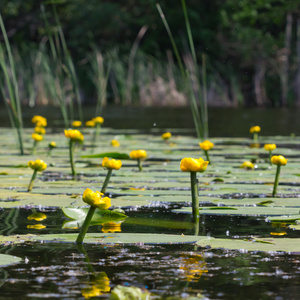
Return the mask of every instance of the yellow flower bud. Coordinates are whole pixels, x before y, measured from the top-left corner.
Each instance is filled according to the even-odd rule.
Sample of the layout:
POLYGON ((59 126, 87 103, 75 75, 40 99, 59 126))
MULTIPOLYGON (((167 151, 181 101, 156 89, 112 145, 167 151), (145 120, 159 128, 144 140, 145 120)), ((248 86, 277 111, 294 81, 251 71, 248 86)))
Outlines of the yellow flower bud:
POLYGON ((96 207, 102 210, 108 209, 111 205, 111 200, 109 197, 105 197, 103 198, 101 197, 105 194, 99 192, 99 191, 94 192, 90 189, 88 188, 84 191, 83 196, 83 201, 88 204, 94 207, 96 207))
POLYGON ((265 150, 268 151, 272 151, 276 149, 276 144, 265 144, 264 147, 265 150))
POLYGON ((250 169, 254 169, 254 164, 253 163, 249 161, 245 161, 240 167, 241 168, 250 169))
POLYGON ((204 150, 211 150, 214 146, 214 144, 208 140, 203 141, 205 142, 199 143, 200 148, 204 150))
POLYGON ((72 127, 79 127, 83 124, 82 123, 81 121, 76 121, 76 120, 72 122, 72 127))
POLYGON ((37 125, 35 126, 42 127, 46 127, 47 125, 47 119, 41 116, 35 115, 32 119, 32 123, 34 123, 37 125))
POLYGON ((277 165, 282 166, 286 165, 288 160, 283 156, 281 155, 277 156, 272 156, 271 160, 272 164, 273 164, 277 165))
POLYGON ((86 127, 95 127, 95 122, 92 120, 88 120, 90 121, 86 121, 85 124, 86 127))
POLYGON ((35 127, 34 132, 35 130, 35 133, 42 135, 43 135, 47 132, 46 131, 44 127, 35 127))
POLYGON ((206 169, 209 163, 208 161, 205 161, 201 158, 197 159, 193 158, 184 158, 181 160, 180 167, 183 172, 204 172, 206 169))
POLYGON ((37 133, 33 133, 32 135, 32 139, 38 142, 43 140, 43 136, 37 133))
POLYGON ((48 147, 52 149, 52 148, 56 148, 57 146, 55 141, 51 141, 48 146, 48 147))
POLYGON ((130 158, 133 159, 139 159, 147 157, 147 154, 145 150, 134 150, 130 152, 130 158))
POLYGON ((39 171, 43 171, 47 168, 47 164, 42 160, 39 159, 34 161, 30 161, 29 160, 28 165, 31 169, 39 171))
POLYGON ((117 140, 113 139, 111 142, 111 145, 114 147, 119 147, 120 145, 120 144, 117 140))
POLYGON ((92 118, 92 122, 93 120, 95 124, 102 124, 104 121, 103 117, 97 116, 99 117, 92 118))
POLYGON ((260 126, 252 126, 250 129, 250 133, 257 133, 261 131, 261 130, 260 126))
POLYGON ((165 132, 167 133, 163 133, 161 137, 163 140, 167 140, 171 138, 172 134, 169 132, 165 132))
POLYGON ((81 132, 75 129, 73 130, 74 129, 70 129, 68 130, 64 130, 65 135, 66 137, 72 139, 70 140, 82 142, 84 139, 84 137, 81 132))
POLYGON ((103 161, 102 162, 102 166, 108 169, 112 169, 119 170, 121 168, 122 164, 121 160, 119 160, 111 159, 110 161, 108 157, 104 157, 103 161))

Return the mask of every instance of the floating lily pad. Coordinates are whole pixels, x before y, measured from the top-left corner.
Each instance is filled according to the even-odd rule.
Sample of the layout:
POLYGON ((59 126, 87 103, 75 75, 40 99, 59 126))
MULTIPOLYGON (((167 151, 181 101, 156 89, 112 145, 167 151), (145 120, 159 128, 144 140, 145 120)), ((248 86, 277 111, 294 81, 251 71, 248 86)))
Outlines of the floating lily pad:
POLYGON ((15 264, 21 261, 22 259, 16 256, 9 255, 5 254, 0 254, 0 266, 3 267, 10 265, 15 264))

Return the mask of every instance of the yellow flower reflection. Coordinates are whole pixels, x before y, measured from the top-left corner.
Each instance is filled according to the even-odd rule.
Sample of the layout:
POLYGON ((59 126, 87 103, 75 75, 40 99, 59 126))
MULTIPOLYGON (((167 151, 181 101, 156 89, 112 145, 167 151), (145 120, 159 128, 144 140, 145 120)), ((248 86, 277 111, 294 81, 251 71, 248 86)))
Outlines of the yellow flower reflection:
POLYGON ((110 281, 106 273, 104 272, 100 272, 93 276, 91 276, 95 279, 91 280, 87 286, 81 290, 82 296, 86 299, 99 296, 106 293, 110 292, 110 281))
POLYGON ((182 276, 186 281, 191 282, 195 282, 199 281, 199 280, 203 274, 203 273, 207 273, 208 271, 206 268, 206 263, 202 255, 193 255, 195 256, 181 257, 180 258, 180 262, 179 269, 182 270, 181 278, 182 276))
POLYGON ((33 229, 40 230, 45 228, 47 227, 42 224, 35 224, 33 225, 27 225, 28 230, 29 229, 33 229))
POLYGON ((27 219, 30 220, 41 221, 47 218, 47 216, 43 213, 35 212, 37 213, 34 213, 28 216, 27 219))
POLYGON ((121 232, 121 223, 123 222, 108 222, 103 224, 102 225, 102 232, 106 233, 121 232))

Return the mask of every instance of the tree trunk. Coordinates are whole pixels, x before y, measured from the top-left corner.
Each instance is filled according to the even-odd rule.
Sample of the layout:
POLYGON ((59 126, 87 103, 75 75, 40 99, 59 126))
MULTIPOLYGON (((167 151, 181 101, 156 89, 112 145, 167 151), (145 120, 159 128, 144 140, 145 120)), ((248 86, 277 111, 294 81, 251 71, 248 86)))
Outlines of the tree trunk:
POLYGON ((254 84, 254 89, 256 101, 256 105, 259 107, 265 106, 266 102, 266 92, 264 83, 266 67, 265 62, 263 58, 258 58, 255 62, 254 84))
POLYGON ((300 107, 300 18, 298 18, 297 21, 297 41, 296 48, 297 54, 296 52, 297 58, 297 70, 295 78, 294 86, 295 94, 295 102, 296 106, 300 107))

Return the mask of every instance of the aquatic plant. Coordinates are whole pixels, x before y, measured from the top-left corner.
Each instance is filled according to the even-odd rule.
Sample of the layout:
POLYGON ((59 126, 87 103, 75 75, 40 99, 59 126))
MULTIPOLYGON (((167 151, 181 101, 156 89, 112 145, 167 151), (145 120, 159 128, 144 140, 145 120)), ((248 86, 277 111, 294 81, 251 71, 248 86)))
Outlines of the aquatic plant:
POLYGON ((265 144, 264 146, 264 150, 268 151, 269 153, 269 162, 271 166, 272 164, 271 160, 272 156, 272 151, 276 149, 276 144, 265 144))
POLYGON ((141 164, 142 159, 146 158, 147 156, 147 154, 145 150, 134 150, 130 152, 130 155, 129 153, 131 159, 136 159, 138 164, 139 171, 142 171, 143 167, 142 169, 142 162, 141 164))
POLYGON ((208 151, 212 149, 214 146, 214 144, 208 140, 206 140, 201 143, 199 143, 200 148, 203 149, 207 160, 211 165, 211 163, 208 151))
POLYGON ((111 146, 115 147, 119 147, 120 145, 119 141, 114 139, 111 141, 111 146))
POLYGON ((261 130, 260 126, 252 126, 249 131, 250 131, 251 134, 253 134, 253 140, 255 144, 258 140, 258 134, 261 130))
POLYGON ((197 159, 193 158, 183 158, 180 163, 180 169, 184 172, 190 172, 191 187, 192 201, 192 208, 193 222, 197 222, 199 218, 199 206, 198 187, 197 172, 204 172, 206 169, 209 163, 209 161, 205 161, 201 158, 197 159))
POLYGON ((48 145, 48 149, 47 156, 50 156, 53 149, 57 147, 56 142, 55 141, 51 141, 48 145))
POLYGON ((37 145, 39 142, 43 140, 43 135, 37 133, 33 133, 31 136, 34 141, 33 146, 31 152, 31 154, 34 154, 36 150, 37 145))
POLYGON ((106 273, 104 272, 100 272, 98 273, 93 273, 89 282, 86 287, 85 287, 81 290, 82 296, 86 299, 88 299, 102 295, 102 294, 110 292, 110 281, 106 273))
POLYGON ((29 161, 28 164, 29 167, 34 170, 31 180, 28 187, 28 192, 31 191, 38 171, 43 171, 47 168, 47 164, 42 160, 39 159, 34 161, 29 161))
POLYGON ((121 168, 122 164, 121 160, 109 160, 109 158, 105 157, 102 162, 102 166, 108 169, 106 177, 102 187, 101 192, 98 191, 94 192, 88 188, 84 191, 83 196, 83 201, 91 206, 90 207, 76 240, 76 243, 82 243, 96 209, 97 208, 101 210, 107 210, 111 205, 111 199, 108 197, 103 197, 105 192, 113 170, 117 170, 121 168))
POLYGON ((254 164, 250 161, 246 161, 244 162, 243 162, 241 166, 240 167, 240 168, 249 169, 254 169, 254 164))
POLYGON ((89 120, 85 122, 85 126, 90 128, 95 127, 96 124, 95 123, 93 120, 89 120))
POLYGON ((277 156, 272 156, 271 160, 272 164, 278 165, 277 166, 275 178, 273 190, 272 195, 274 198, 277 192, 277 188, 279 181, 280 170, 281 166, 285 166, 286 165, 288 160, 283 156, 281 155, 277 156))
POLYGON ((32 121, 31 119, 32 123, 33 123, 37 126, 35 127, 46 127, 47 125, 47 119, 44 117, 38 115, 34 115, 36 116, 33 116, 32 121))
POLYGON ((81 127, 82 123, 81 121, 76 120, 72 122, 72 127, 75 128, 81 127))
POLYGON ((76 144, 76 142, 82 143, 84 139, 84 137, 81 132, 75 129, 70 129, 64 131, 66 137, 70 139, 69 144, 69 152, 71 168, 72 172, 72 176, 74 176, 76 175, 74 163, 74 148, 76 144))
POLYGON ((170 132, 166 132, 162 134, 161 138, 167 142, 168 142, 172 135, 170 132))
POLYGON ((104 118, 100 116, 96 116, 98 117, 92 118, 93 123, 94 122, 96 129, 95 127, 93 138, 91 151, 93 152, 96 142, 96 139, 97 137, 100 133, 101 126, 104 122, 104 118))

